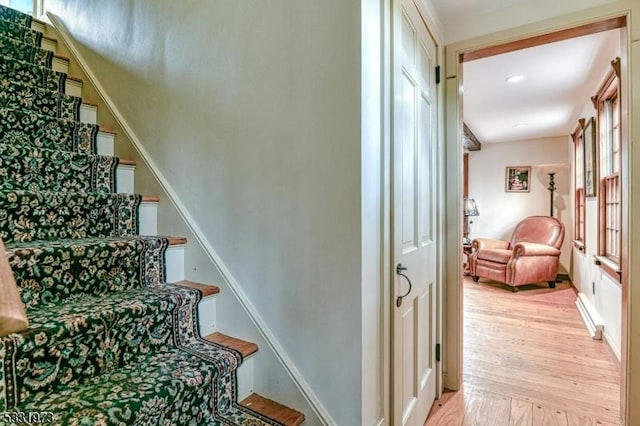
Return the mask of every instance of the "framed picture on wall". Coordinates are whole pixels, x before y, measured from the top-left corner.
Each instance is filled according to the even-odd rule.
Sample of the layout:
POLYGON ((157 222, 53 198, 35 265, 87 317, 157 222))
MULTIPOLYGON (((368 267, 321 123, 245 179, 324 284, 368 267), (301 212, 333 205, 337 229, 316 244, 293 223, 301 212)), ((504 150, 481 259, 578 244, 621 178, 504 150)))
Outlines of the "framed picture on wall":
POLYGON ((507 192, 529 192, 530 190, 531 166, 508 166, 506 167, 505 190, 507 192))
POLYGON ((584 179, 585 197, 591 197, 596 196, 597 169, 595 141, 596 137, 595 120, 592 116, 586 123, 583 131, 584 151, 584 179))

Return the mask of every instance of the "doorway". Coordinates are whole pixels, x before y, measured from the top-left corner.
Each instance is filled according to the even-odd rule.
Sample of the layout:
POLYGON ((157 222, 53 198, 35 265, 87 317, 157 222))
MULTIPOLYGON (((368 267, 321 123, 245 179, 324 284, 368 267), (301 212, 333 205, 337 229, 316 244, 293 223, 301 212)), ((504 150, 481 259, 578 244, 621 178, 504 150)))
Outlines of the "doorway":
MULTIPOLYGON (((467 90, 462 83, 466 76, 464 68, 464 62, 510 52, 525 48, 599 32, 616 28, 621 28, 622 33, 626 31, 626 20, 624 16, 602 20, 595 19, 592 23, 549 33, 539 36, 523 38, 505 43, 501 43, 497 39, 495 45, 479 49, 465 46, 458 49, 453 48, 454 54, 449 55, 449 66, 455 65, 456 72, 450 73, 456 75, 448 76, 448 100, 455 98, 454 104, 462 101, 467 90)), ((454 346, 449 348, 454 352, 459 351, 456 356, 447 356, 448 371, 446 387, 451 387, 455 389, 462 383, 462 350, 461 333, 463 320, 463 300, 464 288, 460 285, 455 289, 448 289, 449 300, 454 300, 446 306, 451 315, 447 317, 451 319, 448 333, 453 332, 455 337, 447 339, 454 346)), ((618 319, 621 321, 620 336, 625 336, 626 318, 624 314, 626 300, 623 294, 627 271, 623 271, 620 285, 621 293, 618 319)), ((621 401, 625 401, 624 338, 620 343, 623 360, 621 373, 622 381, 622 396, 621 401)), ((448 123, 449 134, 461 134, 458 129, 462 129, 463 122, 460 118, 457 123, 448 123)), ((573 229, 573 195, 572 190, 569 194, 570 205, 568 210, 569 218, 569 226, 573 229)), ((624 34, 621 55, 625 56, 627 48, 624 34)), ((476 219, 474 228, 479 232, 483 230, 481 224, 476 219)), ((570 269, 575 265, 574 252, 569 260, 570 269)), ((452 267, 448 271, 455 271, 461 275, 460 266, 452 267)), ((469 194, 478 200, 473 192, 473 188, 469 188, 469 194)), ((628 102, 628 94, 623 92, 624 102, 628 102)), ((500 173, 504 173, 504 164, 498 167, 500 173)), ((462 196, 456 207, 461 210, 462 196)), ((510 166, 527 166, 527 164, 513 164, 510 166)), ((626 158, 625 166, 628 171, 629 163, 626 158)), ((575 247, 570 243, 569 248, 573 252, 575 247)), ((566 137, 568 143, 570 132, 567 132, 566 137)), ((473 160, 469 166, 473 172, 473 160)), ((482 215, 482 204, 478 206, 482 215)), ((545 208, 549 209, 547 200, 545 208)), ((457 252, 462 253, 461 246, 457 252)), ((488 216, 495 218, 495 214, 488 216)), ((627 71, 623 70, 625 77, 627 71)), ((456 180, 461 181, 459 176, 456 180)))

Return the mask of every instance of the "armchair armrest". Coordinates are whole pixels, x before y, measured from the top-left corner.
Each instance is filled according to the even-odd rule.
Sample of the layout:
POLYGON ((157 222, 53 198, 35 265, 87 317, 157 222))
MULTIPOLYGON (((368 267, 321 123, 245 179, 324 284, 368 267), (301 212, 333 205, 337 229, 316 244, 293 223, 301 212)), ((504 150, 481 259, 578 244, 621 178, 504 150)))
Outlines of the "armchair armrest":
POLYGON ((554 247, 543 244, 533 243, 520 242, 515 245, 513 249, 514 257, 521 256, 559 256, 562 252, 554 247))
POLYGON ((483 249, 509 249, 509 242, 507 241, 500 240, 488 238, 475 238, 472 242, 473 249, 476 251, 483 249))

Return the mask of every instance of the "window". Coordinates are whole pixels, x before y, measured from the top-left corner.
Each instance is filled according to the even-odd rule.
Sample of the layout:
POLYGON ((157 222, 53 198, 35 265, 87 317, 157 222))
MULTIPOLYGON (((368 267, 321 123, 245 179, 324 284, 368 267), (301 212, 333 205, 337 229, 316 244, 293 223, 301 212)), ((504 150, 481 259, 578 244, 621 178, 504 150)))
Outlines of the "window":
POLYGON ((0 0, 0 4, 6 6, 13 8, 25 13, 29 14, 33 14, 34 6, 34 0, 0 0))
POLYGON ((584 175, 584 142, 583 131, 585 123, 585 119, 580 119, 577 126, 572 135, 574 146, 574 168, 575 174, 574 189, 575 205, 574 224, 574 245, 581 251, 585 251, 585 193, 584 184, 585 180, 584 175))
POLYGON ((622 212, 621 171, 622 165, 621 114, 619 92, 619 58, 612 62, 613 69, 594 98, 594 103, 597 107, 598 113, 598 126, 599 130, 598 139, 600 165, 599 169, 600 175, 599 214, 598 222, 599 232, 599 244, 598 251, 601 261, 601 265, 605 270, 618 279, 620 279, 620 269, 622 242, 622 212))

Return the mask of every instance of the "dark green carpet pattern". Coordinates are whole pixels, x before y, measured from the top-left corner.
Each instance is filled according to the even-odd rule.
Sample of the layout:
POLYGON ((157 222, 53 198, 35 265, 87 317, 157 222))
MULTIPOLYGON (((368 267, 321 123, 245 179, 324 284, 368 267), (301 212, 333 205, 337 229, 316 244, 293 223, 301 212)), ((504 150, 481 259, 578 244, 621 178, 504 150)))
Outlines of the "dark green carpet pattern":
POLYGON ((31 17, 0 5, 0 230, 30 322, 29 330, 0 338, 0 412, 52 412, 58 425, 276 425, 280 424, 237 404, 236 370, 243 360, 239 353, 201 339, 198 332, 197 309, 201 292, 165 281, 164 255, 169 243, 166 237, 138 236, 138 211, 141 195, 115 193, 118 158, 96 154, 97 126, 78 122, 81 99, 64 95, 66 74, 51 71, 52 54, 39 49, 42 34, 30 29, 31 17))

